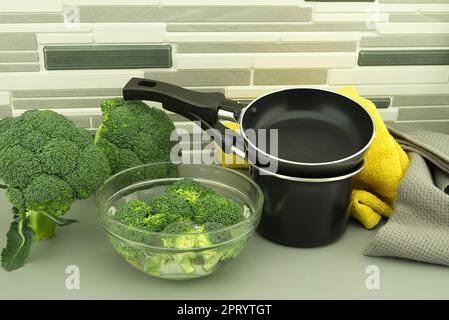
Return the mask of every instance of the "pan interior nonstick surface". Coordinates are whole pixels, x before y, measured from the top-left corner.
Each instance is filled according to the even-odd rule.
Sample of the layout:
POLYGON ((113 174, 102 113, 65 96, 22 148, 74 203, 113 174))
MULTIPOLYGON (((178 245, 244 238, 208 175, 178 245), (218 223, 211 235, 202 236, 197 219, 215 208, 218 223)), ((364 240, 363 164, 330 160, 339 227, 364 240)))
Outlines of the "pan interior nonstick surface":
MULTIPOLYGON (((244 129, 250 128, 259 129, 278 129, 278 158, 291 161, 307 163, 319 163, 340 160, 355 154, 365 147, 370 140, 373 132, 373 126, 370 116, 356 102, 331 92, 309 89, 292 89, 271 94, 254 102, 245 113, 242 124, 244 129)), ((273 154, 269 138, 265 146, 257 141, 251 141, 261 150, 269 154, 273 154)))
MULTIPOLYGON (((312 163, 323 162, 327 162, 344 158, 352 154, 354 150, 354 146, 357 142, 354 136, 353 138, 348 131, 332 123, 315 119, 307 119, 299 118, 286 120, 269 125, 266 129, 278 129, 278 138, 279 136, 278 148, 279 158, 295 161, 312 163)), ((272 150, 270 144, 264 151, 272 150)))

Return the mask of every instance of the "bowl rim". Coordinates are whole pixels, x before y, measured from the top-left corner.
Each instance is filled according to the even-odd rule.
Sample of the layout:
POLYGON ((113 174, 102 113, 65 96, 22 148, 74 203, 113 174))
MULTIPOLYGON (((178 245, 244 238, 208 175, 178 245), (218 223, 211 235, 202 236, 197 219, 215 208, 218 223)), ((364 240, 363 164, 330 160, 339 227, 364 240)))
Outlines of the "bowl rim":
MULTIPOLYGON (((134 231, 151 236, 165 237, 211 235, 233 230, 250 224, 261 217, 264 200, 264 195, 262 190, 258 184, 254 182, 251 178, 235 170, 217 165, 199 164, 190 164, 167 162, 153 162, 125 169, 109 177, 96 192, 94 197, 97 215, 103 228, 107 228, 102 221, 102 218, 119 227, 134 231), (102 211, 102 203, 99 199, 101 192, 106 185, 118 177, 126 174, 132 171, 138 170, 147 167, 155 166, 158 165, 194 166, 204 167, 205 168, 226 171, 250 183, 254 188, 258 194, 257 199, 260 200, 256 203, 252 201, 253 203, 255 213, 238 223, 211 231, 192 233, 169 233, 149 231, 131 226, 118 221, 108 216, 102 211)), ((116 235, 129 241, 143 245, 146 245, 145 242, 137 241, 125 238, 121 235, 116 235)), ((159 178, 153 180, 165 180, 168 178, 159 178)), ((115 233, 108 229, 107 231, 115 235, 115 233)), ((232 188, 237 191, 241 193, 238 189, 232 188)), ((181 176, 179 179, 183 179, 181 176)), ((189 178, 195 180, 195 178, 189 178)), ((110 196, 107 200, 111 198, 110 196)))

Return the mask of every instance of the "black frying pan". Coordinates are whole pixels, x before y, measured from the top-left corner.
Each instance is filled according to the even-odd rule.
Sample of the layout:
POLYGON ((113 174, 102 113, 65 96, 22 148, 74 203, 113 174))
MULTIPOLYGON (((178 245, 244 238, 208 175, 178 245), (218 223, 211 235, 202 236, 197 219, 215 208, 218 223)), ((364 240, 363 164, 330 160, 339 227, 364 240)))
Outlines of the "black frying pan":
POLYGON ((327 90, 299 88, 280 90, 265 95, 251 102, 247 107, 243 108, 238 102, 226 99, 222 93, 201 93, 158 81, 146 79, 132 78, 123 89, 124 100, 148 100, 161 102, 165 109, 179 114, 191 120, 200 121, 203 129, 217 128, 223 134, 221 142, 226 151, 237 149, 228 147, 233 143, 228 136, 224 135, 225 129, 219 120, 232 120, 238 122, 245 142, 245 153, 237 152, 240 156, 244 156, 252 163, 259 166, 267 166, 267 159, 276 162, 276 172, 286 175, 308 178, 333 177, 351 172, 360 164, 367 149, 373 141, 375 129, 374 124, 368 112, 356 102, 345 96, 327 90), (257 139, 246 134, 247 129, 278 129, 278 146, 277 155, 273 154, 271 143, 258 143, 257 139))

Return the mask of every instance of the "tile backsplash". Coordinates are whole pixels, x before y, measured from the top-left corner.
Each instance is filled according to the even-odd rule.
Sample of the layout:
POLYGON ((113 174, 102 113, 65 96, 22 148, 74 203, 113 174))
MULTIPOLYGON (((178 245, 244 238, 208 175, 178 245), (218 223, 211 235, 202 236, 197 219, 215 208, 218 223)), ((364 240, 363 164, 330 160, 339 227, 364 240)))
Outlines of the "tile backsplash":
MULTIPOLYGON (((360 93, 375 102, 385 120, 406 122, 418 128, 449 133, 449 0, 316 0, 226 0, 32 0, 0 1, 0 118, 18 115, 28 109, 53 109, 71 118, 77 125, 94 130, 102 118, 98 103, 108 97, 121 95, 121 87, 132 77, 142 77, 160 80, 202 91, 220 91, 230 98, 247 101, 265 93, 285 87, 303 86, 332 89, 354 84, 360 93)), ((170 115, 181 127, 186 125, 182 117, 170 115)))

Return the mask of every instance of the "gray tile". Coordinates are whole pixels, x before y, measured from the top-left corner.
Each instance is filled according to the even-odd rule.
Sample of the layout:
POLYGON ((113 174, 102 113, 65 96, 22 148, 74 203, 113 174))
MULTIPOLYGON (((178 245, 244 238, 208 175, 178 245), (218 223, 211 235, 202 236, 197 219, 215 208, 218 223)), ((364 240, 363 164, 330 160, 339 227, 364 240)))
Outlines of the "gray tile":
POLYGON ((39 58, 38 53, 32 52, 0 52, 0 63, 15 62, 38 62, 39 58))
POLYGON ((0 51, 23 50, 37 50, 37 45, 36 34, 26 33, 0 33, 0 51))
POLYGON ((427 47, 440 47, 449 46, 449 36, 445 35, 382 35, 384 36, 368 37, 362 37, 360 45, 362 47, 420 47, 418 46, 427 47))
MULTIPOLYGON (((174 122, 184 122, 189 121, 188 119, 183 117, 179 115, 174 113, 171 113, 167 116, 174 122)), ((93 116, 92 119, 92 127, 94 128, 98 128, 98 127, 101 123, 103 119, 103 116, 93 116)))
POLYGON ((436 14, 431 13, 427 14, 390 14, 389 19, 390 22, 448 22, 449 20, 449 14, 436 14))
POLYGON ((403 124, 415 129, 428 131, 446 134, 449 134, 449 120, 447 121, 421 121, 413 122, 415 121, 405 122, 397 122, 403 124))
POLYGON ((99 108, 101 103, 106 99, 104 98, 78 99, 47 99, 13 99, 13 104, 15 109, 46 109, 69 108, 99 108))
POLYGON ((74 45, 72 46, 48 46, 44 47, 45 66, 47 70, 66 70, 89 69, 123 69, 146 68, 169 68, 172 66, 171 49, 171 45, 90 45, 78 46, 74 45))
POLYGON ((152 71, 145 72, 145 78, 157 80, 171 83, 175 85, 195 87, 193 86, 244 86, 250 84, 250 70, 235 70, 231 71, 217 70, 190 70, 188 71, 166 72, 150 72, 152 71))
POLYGON ((387 108, 389 107, 391 103, 391 99, 388 97, 365 97, 365 98, 370 100, 371 101, 375 104, 377 108, 387 108))
POLYGON ((12 115, 12 111, 11 106, 7 105, 0 105, 0 118, 11 117, 12 115))
POLYGON ((194 43, 178 44, 176 49, 180 53, 237 53, 278 52, 353 52, 357 49, 357 44, 353 42, 300 42, 296 43, 271 43, 267 44, 263 43, 242 43, 236 44, 222 43, 198 44, 194 43))
POLYGON ((399 108, 398 120, 434 120, 449 119, 449 105, 444 107, 434 107, 412 108, 399 108))
POLYGON ((358 66, 379 66, 402 65, 449 65, 449 50, 361 50, 359 53, 358 66))
POLYGON ((380 3, 399 4, 421 4, 419 3, 428 4, 440 4, 449 3, 449 0, 379 0, 380 3))
POLYGON ((12 13, 14 14, 0 14, 0 19, 1 23, 60 23, 64 22, 64 18, 62 14, 50 13, 34 13, 18 14, 12 13))
POLYGON ((91 116, 92 122, 92 127, 94 128, 98 128, 101 123, 103 119, 103 116, 93 116, 92 118, 91 116))
POLYGON ((37 64, 0 64, 0 72, 38 72, 40 68, 39 64, 35 63, 37 64))
POLYGON ((297 70, 289 69, 280 69, 276 70, 255 70, 254 75, 254 85, 280 85, 299 84, 326 84, 328 71, 323 69, 301 69, 297 70))
POLYGON ((311 24, 295 24, 291 23, 283 24, 167 24, 167 32, 290 32, 294 32, 329 31, 367 31, 368 30, 366 23, 358 22, 345 22, 341 23, 337 22, 330 23, 318 22, 311 24))
POLYGON ((220 88, 206 87, 208 88, 192 87, 194 88, 189 88, 195 91, 202 92, 219 92, 224 94, 225 93, 225 89, 224 88, 220 88))
POLYGON ((393 99, 393 106, 424 106, 445 105, 449 105, 449 94, 447 95, 423 95, 395 96, 393 99))
POLYGON ((12 98, 35 98, 58 97, 85 97, 104 96, 105 98, 109 97, 122 96, 122 88, 112 89, 83 89, 75 90, 77 89, 69 90, 32 90, 12 91, 12 98))
POLYGON ((80 12, 81 22, 101 23, 106 22, 156 22, 160 21, 175 22, 205 22, 209 21, 218 22, 224 22, 228 21, 239 22, 306 22, 311 21, 311 8, 295 6, 272 7, 262 6, 259 7, 255 6, 246 7, 238 6, 174 6, 158 7, 154 6, 150 7, 126 7, 86 6, 80 8, 80 12))
POLYGON ((74 123, 77 127, 86 128, 90 128, 90 117, 86 116, 68 116, 67 118, 72 121, 74 122, 74 123))

